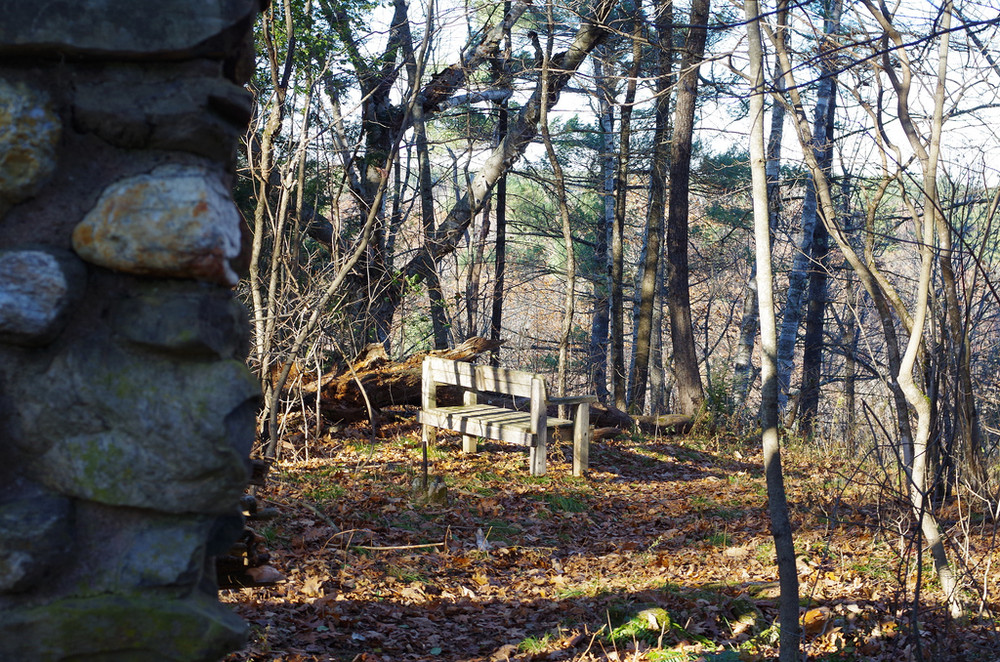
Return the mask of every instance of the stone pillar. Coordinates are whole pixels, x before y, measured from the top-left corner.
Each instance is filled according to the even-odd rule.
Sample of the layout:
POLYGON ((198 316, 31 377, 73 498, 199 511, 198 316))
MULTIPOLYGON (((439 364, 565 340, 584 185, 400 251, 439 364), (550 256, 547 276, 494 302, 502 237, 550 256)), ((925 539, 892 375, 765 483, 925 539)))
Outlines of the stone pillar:
POLYGON ((76 0, 72 2, 0 1, 0 311, 0 661, 215 661, 244 642, 245 625, 217 601, 212 556, 226 551, 243 527, 237 503, 246 483, 259 388, 243 361, 248 350, 247 314, 231 293, 242 267, 242 222, 230 196, 237 140, 250 118, 251 100, 243 85, 253 66, 252 27, 259 0, 76 0))

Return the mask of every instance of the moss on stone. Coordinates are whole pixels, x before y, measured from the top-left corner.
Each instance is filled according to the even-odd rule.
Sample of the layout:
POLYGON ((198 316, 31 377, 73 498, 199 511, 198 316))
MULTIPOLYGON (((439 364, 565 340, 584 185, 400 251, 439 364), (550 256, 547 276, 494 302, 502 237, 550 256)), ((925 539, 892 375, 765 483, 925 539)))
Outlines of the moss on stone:
POLYGON ((35 662, 93 662, 99 661, 188 662, 213 661, 245 644, 246 626, 235 614, 220 605, 210 596, 196 594, 184 600, 166 599, 157 595, 103 596, 84 599, 68 599, 26 610, 5 612, 0 620, 0 660, 31 660, 35 662))

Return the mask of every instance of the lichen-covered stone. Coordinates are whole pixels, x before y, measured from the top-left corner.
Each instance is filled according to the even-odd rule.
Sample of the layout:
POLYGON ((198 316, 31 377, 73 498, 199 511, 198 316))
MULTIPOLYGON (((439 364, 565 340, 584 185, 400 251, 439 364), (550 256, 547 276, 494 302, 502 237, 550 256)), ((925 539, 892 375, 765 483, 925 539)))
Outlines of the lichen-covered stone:
POLYGON ((176 520, 171 526, 148 520, 145 526, 137 526, 132 533, 132 545, 120 569, 124 584, 142 587, 164 586, 168 585, 191 586, 196 583, 205 565, 205 540, 207 536, 207 526, 186 518, 176 520))
POLYGON ((72 549, 72 513, 70 500, 56 495, 25 492, 15 499, 0 501, 0 593, 20 591, 34 586, 48 574, 65 563, 72 549))
POLYGON ((73 249, 86 261, 111 269, 142 275, 196 279, 231 286, 238 282, 238 276, 230 263, 241 255, 241 216, 217 173, 204 167, 173 165, 157 167, 151 173, 127 178, 110 186, 73 232, 73 249))
POLYGON ((183 356, 231 358, 245 359, 249 335, 249 327, 246 310, 233 296, 231 291, 205 286, 200 290, 183 289, 164 284, 151 288, 143 294, 120 302, 114 309, 113 320, 116 332, 136 344, 183 356))
MULTIPOLYGON (((61 134, 61 122, 44 96, 22 84, 16 84, 0 79, 0 213, 13 204, 21 201, 34 194, 40 186, 53 172, 56 166, 56 150, 61 134)), ((7 25, 6 14, 0 25, 7 25)))
POLYGON ((226 162, 232 158, 236 143, 250 118, 252 98, 246 89, 220 78, 157 65, 102 68, 94 80, 78 83, 74 100, 73 122, 76 129, 84 133, 94 133, 109 143, 126 148, 148 148, 185 151, 226 162))
POLYGON ((93 57, 138 58, 175 58, 180 55, 197 56, 222 56, 232 50, 248 27, 259 4, 254 0, 158 0, 153 7, 148 3, 131 0, 52 0, 45 2, 29 2, 22 0, 0 0, 0 53, 56 56, 69 54, 93 57))
POLYGON ((254 407, 259 395, 259 385, 241 361, 200 362, 175 360, 168 356, 132 352, 100 338, 85 338, 68 346, 40 373, 27 375, 11 386, 13 397, 21 397, 19 450, 24 454, 25 473, 32 479, 68 495, 107 504, 145 508, 164 512, 229 513, 242 493, 248 476, 247 455, 254 436, 254 407), (38 398, 37 393, 48 393, 45 399, 38 398))
POLYGON ((72 305, 82 290, 86 274, 84 266, 71 253, 47 249, 0 250, 0 342, 27 345, 43 344, 53 339, 61 329, 72 305))
POLYGON ((229 651, 242 647, 246 638, 246 626, 238 617, 211 597, 196 592, 183 600, 151 592, 145 594, 137 592, 131 595, 109 595, 63 600, 28 609, 7 611, 0 620, 0 660, 46 662, 188 662, 196 660, 218 660, 229 651))
POLYGON ((64 584, 77 587, 73 593, 113 593, 128 592, 134 589, 174 588, 183 593, 201 584, 208 559, 208 543, 214 532, 217 515, 175 515, 81 501, 76 510, 76 538, 78 543, 73 566, 65 569, 64 584))

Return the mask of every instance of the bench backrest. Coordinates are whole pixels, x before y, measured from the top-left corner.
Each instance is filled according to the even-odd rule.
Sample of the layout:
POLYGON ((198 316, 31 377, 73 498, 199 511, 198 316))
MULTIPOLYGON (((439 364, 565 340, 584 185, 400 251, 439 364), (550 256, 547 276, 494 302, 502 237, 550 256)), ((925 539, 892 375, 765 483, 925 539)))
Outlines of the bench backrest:
MULTIPOLYGON (((425 383, 428 379, 436 383, 452 385, 475 391, 507 394, 520 397, 532 397, 534 388, 539 388, 538 380, 544 390, 544 380, 539 376, 531 373, 488 366, 477 366, 467 363, 429 356, 424 359, 423 370, 425 383)), ((541 398, 545 397, 543 389, 541 398)))

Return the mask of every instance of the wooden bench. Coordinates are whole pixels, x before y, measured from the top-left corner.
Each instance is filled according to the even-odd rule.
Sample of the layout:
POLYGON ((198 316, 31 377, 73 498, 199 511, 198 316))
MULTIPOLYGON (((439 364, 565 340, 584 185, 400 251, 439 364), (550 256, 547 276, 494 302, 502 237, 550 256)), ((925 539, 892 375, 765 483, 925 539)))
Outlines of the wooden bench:
POLYGON ((548 429, 573 425, 573 474, 580 477, 588 467, 590 437, 589 406, 598 399, 592 395, 548 399, 543 376, 526 372, 472 364, 428 356, 422 364, 422 407, 417 419, 423 424, 423 440, 425 444, 433 443, 437 428, 463 433, 463 452, 476 452, 477 438, 485 438, 528 447, 531 475, 545 475, 548 429), (458 386, 463 392, 463 405, 438 407, 437 402, 437 388, 441 385, 458 386), (511 407, 480 403, 479 395, 488 393, 511 396, 511 407), (575 410, 572 420, 547 416, 547 408, 551 405, 573 406, 575 410), (519 411, 513 407, 513 397, 530 398, 530 411, 519 411))

